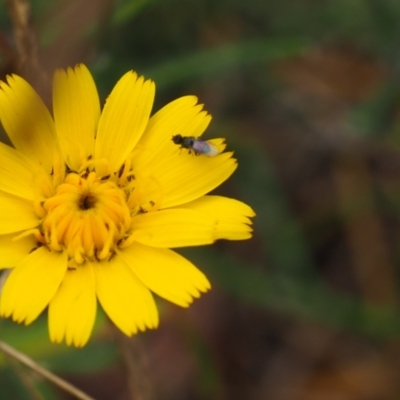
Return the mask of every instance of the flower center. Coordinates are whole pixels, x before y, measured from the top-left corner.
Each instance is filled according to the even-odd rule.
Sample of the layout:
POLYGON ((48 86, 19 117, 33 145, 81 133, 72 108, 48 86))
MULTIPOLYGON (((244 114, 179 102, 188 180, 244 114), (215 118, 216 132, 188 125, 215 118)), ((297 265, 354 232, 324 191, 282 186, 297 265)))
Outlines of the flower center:
POLYGON ((77 264, 81 264, 88 260, 109 260, 114 254, 117 246, 126 236, 131 224, 131 217, 130 208, 127 203, 128 193, 115 182, 105 177, 100 177, 93 171, 83 175, 72 172, 68 173, 64 180, 55 190, 55 194, 47 199, 42 206, 45 215, 41 227, 41 240, 50 250, 57 251, 66 250, 71 260, 73 259, 77 264))
POLYGON ((95 196, 91 194, 83 194, 80 199, 79 204, 80 209, 85 210, 87 210, 93 208, 97 201, 95 196))

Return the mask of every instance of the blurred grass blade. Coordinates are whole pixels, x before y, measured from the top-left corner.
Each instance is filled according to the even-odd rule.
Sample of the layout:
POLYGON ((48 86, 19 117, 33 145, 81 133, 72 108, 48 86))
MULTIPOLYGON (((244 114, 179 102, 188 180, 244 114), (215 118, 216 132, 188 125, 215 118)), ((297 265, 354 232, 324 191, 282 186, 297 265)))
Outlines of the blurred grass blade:
POLYGON ((174 59, 157 67, 144 71, 144 75, 154 79, 157 83, 157 88, 164 88, 179 83, 217 73, 231 68, 235 68, 255 63, 279 60, 288 57, 296 56, 305 52, 309 47, 309 42, 303 39, 295 38, 289 38, 287 39, 274 39, 249 41, 232 44, 217 48, 194 52, 194 53, 178 59, 174 59))
POLYGON ((21 380, 20 371, 17 371, 10 367, 1 369, 0 380, 0 400, 20 399, 22 400, 27 399, 38 399, 40 395, 36 392, 36 388, 29 387, 21 380))
POLYGON ((113 27, 118 26, 130 20, 137 14, 146 6, 154 3, 159 0, 125 0, 127 1, 120 2, 117 6, 115 11, 112 17, 111 24, 113 27))

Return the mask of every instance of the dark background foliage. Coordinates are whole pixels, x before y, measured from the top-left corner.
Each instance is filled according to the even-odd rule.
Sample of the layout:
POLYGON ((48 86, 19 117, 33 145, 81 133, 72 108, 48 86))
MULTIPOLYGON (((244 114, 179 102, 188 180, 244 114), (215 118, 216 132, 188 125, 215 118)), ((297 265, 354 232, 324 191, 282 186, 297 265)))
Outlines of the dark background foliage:
MULTIPOLYGON (((254 239, 244 242, 219 242, 213 247, 182 251, 211 278, 213 289, 186 311, 160 300, 161 328, 128 341, 115 334, 103 315, 99 315, 95 335, 82 351, 48 343, 45 315, 28 328, 0 320, 0 337, 100 400, 132 398, 134 377, 132 363, 143 366, 138 378, 146 381, 147 398, 167 400, 394 400, 400 398, 400 326, 398 277, 400 257, 400 126, 399 122, 400 76, 400 4, 399 0, 124 0, 116 2, 109 0, 32 0, 33 23, 40 43, 40 63, 50 77, 54 69, 85 62, 93 72, 103 99, 123 73, 132 68, 157 82, 156 109, 183 94, 196 94, 214 117, 205 138, 224 137, 239 160, 239 170, 217 192, 246 201, 255 209, 254 239)), ((10 360, 0 359, 0 399, 69 399, 67 395, 10 360)), ((0 11, 0 68, 2 75, 16 71, 11 22, 3 5, 0 11)), ((38 76, 29 77, 41 90, 38 76)))

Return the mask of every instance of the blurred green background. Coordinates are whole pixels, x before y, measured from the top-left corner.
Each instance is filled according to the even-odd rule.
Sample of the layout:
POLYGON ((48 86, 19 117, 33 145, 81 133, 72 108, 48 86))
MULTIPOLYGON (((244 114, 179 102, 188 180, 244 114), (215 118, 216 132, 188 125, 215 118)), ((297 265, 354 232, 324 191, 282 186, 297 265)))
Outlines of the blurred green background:
MULTIPOLYGON (((243 200, 256 210, 253 240, 242 242, 218 242, 215 246, 181 252, 208 274, 214 288, 186 311, 160 300, 161 328, 139 335, 142 361, 153 400, 394 400, 400 398, 400 325, 398 277, 400 253, 400 1, 396 0, 59 0, 31 0, 33 18, 40 45, 40 58, 44 71, 51 75, 54 69, 85 62, 94 73, 103 101, 123 72, 133 69, 156 81, 157 93, 154 111, 181 95, 196 94, 214 118, 205 138, 224 137, 240 162, 238 172, 216 192, 243 200)), ((132 350, 114 335, 104 316, 99 315, 94 336, 86 348, 79 350, 49 343, 45 315, 28 328, 0 320, 0 338, 99 400, 132 399, 131 378, 127 354, 132 350)), ((0 357, 0 399, 72 399, 15 362, 0 357)), ((3 3, 0 7, 0 76, 16 71, 11 23, 3 3)))

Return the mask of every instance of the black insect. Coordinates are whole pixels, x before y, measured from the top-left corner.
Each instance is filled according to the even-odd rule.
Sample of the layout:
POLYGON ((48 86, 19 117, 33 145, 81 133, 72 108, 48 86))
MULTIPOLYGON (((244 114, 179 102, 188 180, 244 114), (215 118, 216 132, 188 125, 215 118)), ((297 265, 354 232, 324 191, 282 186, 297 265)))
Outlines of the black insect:
POLYGON ((218 148, 213 144, 200 138, 189 136, 182 136, 181 134, 177 134, 172 137, 172 141, 177 145, 181 147, 189 150, 189 152, 193 151, 196 155, 203 154, 209 156, 216 156, 219 152, 218 148))

